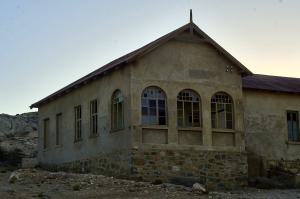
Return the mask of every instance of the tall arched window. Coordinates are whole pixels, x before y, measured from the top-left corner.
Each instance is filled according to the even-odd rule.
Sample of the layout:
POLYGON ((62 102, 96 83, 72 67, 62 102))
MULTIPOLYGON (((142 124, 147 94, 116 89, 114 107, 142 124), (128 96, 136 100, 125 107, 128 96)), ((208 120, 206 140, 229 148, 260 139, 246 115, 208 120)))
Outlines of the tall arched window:
POLYGON ((231 97, 227 94, 223 92, 218 92, 212 97, 211 102, 211 112, 212 128, 225 129, 233 129, 233 101, 231 97))
POLYGON ((124 98, 120 90, 116 90, 113 95, 112 98, 112 128, 113 130, 120 129, 124 128, 124 98))
POLYGON ((141 99, 142 111, 142 124, 151 125, 166 125, 167 123, 167 113, 166 96, 163 90, 157 87, 148 87, 143 91, 141 99))
POLYGON ((195 92, 191 90, 183 90, 178 94, 177 99, 177 121, 178 127, 200 127, 201 123, 200 104, 200 99, 199 95, 195 92))

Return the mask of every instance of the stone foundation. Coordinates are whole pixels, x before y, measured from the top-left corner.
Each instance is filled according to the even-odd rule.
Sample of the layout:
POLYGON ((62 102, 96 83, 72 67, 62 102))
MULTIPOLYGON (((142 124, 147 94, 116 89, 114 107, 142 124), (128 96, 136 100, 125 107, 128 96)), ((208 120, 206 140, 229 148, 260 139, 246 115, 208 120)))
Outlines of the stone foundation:
POLYGON ((266 170, 269 170, 271 168, 277 168, 291 173, 298 174, 300 173, 300 161, 299 159, 293 160, 285 160, 281 159, 283 160, 270 160, 266 161, 266 170))
POLYGON ((245 153, 233 152, 202 151, 196 150, 174 150, 148 149, 146 150, 141 149, 132 151, 132 176, 134 176, 147 181, 152 181, 158 179, 168 182, 173 182, 180 181, 180 179, 185 180, 197 181, 205 185, 210 189, 234 188, 247 185, 247 157, 245 153))
POLYGON ((247 159, 246 153, 234 152, 206 151, 189 149, 191 150, 167 149, 136 149, 117 151, 107 154, 99 154, 98 156, 83 160, 73 162, 65 163, 61 165, 42 165, 45 167, 52 170, 59 170, 83 173, 91 172, 92 173, 118 177, 123 178, 128 178, 146 181, 152 181, 159 180, 163 182, 169 182, 178 183, 183 180, 193 182, 198 182, 203 184, 209 189, 223 189, 239 187, 247 185, 247 180, 248 176, 247 159))

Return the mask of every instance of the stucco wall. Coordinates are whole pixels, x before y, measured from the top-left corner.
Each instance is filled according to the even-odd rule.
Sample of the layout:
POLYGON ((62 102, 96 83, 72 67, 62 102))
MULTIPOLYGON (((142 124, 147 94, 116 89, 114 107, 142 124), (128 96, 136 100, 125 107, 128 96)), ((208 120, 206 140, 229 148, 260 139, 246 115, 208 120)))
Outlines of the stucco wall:
POLYGON ((39 108, 40 122, 39 151, 39 160, 44 163, 59 163, 83 158, 94 155, 98 152, 110 151, 116 149, 144 144, 170 144, 177 147, 181 145, 197 145, 208 149, 225 150, 233 148, 240 151, 244 151, 243 110, 243 103, 242 82, 238 67, 234 66, 231 62, 210 45, 204 42, 198 43, 185 42, 172 40, 150 52, 128 66, 114 71, 99 79, 39 108), (144 89, 149 86, 157 86, 164 90, 167 96, 168 126, 141 126, 141 95, 144 89), (201 96, 202 128, 181 129, 177 128, 177 94, 184 89, 192 89, 201 96), (211 97, 217 92, 226 92, 231 96, 234 102, 234 130, 211 129, 211 97), (117 89, 121 89, 125 98, 125 129, 121 132, 110 132, 111 106, 111 95, 117 89), (89 138, 89 102, 95 98, 99 99, 99 111, 98 120, 100 137, 95 138, 89 138), (74 108, 78 105, 82 105, 82 116, 83 142, 74 143, 74 108), (62 113, 63 126, 62 135, 62 147, 55 146, 55 117, 57 113, 62 113), (42 150, 43 132, 43 122, 44 118, 50 118, 50 148, 42 150))
MULTIPOLYGON (((182 172, 190 163, 195 166, 208 166, 202 170, 211 173, 215 181, 224 179, 229 180, 241 176, 244 184, 247 173, 246 156, 244 152, 244 130, 242 80, 238 68, 210 45, 204 42, 195 43, 172 40, 134 61, 130 66, 116 70, 97 80, 39 108, 40 123, 39 140, 39 159, 42 165, 64 165, 68 167, 85 168, 86 163, 88 168, 97 172, 114 169, 117 157, 123 156, 126 160, 120 169, 126 174, 129 168, 133 168, 136 164, 133 160, 128 162, 128 154, 146 159, 143 152, 134 154, 133 152, 123 155, 120 151, 142 151, 156 147, 158 151, 167 149, 179 154, 183 163, 187 153, 197 157, 202 150, 202 156, 193 163, 189 162, 176 167, 182 167, 182 172), (167 126, 147 126, 141 125, 141 96, 144 89, 150 86, 157 86, 164 90, 167 97, 167 107, 168 114, 167 126), (201 127, 180 129, 177 126, 177 94, 184 89, 192 89, 201 96, 201 127), (226 92, 232 97, 234 113, 234 129, 211 129, 211 98, 217 92, 226 92), (111 114, 111 96, 116 89, 120 89, 125 97, 125 129, 117 132, 110 132, 111 114), (89 139, 89 102, 95 98, 99 99, 99 137, 89 139), (78 105, 82 105, 82 129, 83 141, 74 144, 74 108, 78 105), (55 146, 55 115, 62 112, 63 128, 62 147, 55 146), (44 118, 50 118, 50 148, 43 150, 43 122, 44 118), (211 157, 205 160, 205 154, 209 153, 211 157), (224 178, 220 173, 229 172, 224 178), (102 158, 109 160, 101 163, 102 158), (217 159, 221 155, 224 159, 217 159)), ((136 175, 140 176, 145 174, 146 179, 158 176, 152 176, 148 166, 144 165, 136 175)), ((169 166, 166 170, 160 167, 161 178, 165 178, 169 168, 176 165, 170 158, 165 164, 169 166)), ((198 172, 202 172, 200 167, 193 171, 192 176, 199 177, 198 172)), ((240 184, 232 181, 228 184, 240 184)), ((176 171, 172 177, 177 176, 176 171)), ((186 176, 183 172, 179 175, 186 176)), ((134 174, 129 171, 129 175, 134 174)))
MULTIPOLYGON (((131 72, 131 105, 133 132, 133 142, 135 146, 143 145, 143 131, 147 131, 151 128, 158 133, 163 133, 167 130, 167 144, 177 145, 178 143, 182 144, 181 139, 186 143, 191 135, 187 134, 178 135, 177 122, 177 94, 184 89, 191 89, 197 92, 201 96, 202 112, 202 128, 192 130, 196 133, 202 134, 202 140, 199 139, 197 145, 203 145, 211 149, 216 149, 221 146, 221 151, 231 147, 244 150, 243 119, 243 100, 241 76, 238 71, 239 69, 232 64, 222 55, 211 46, 206 43, 193 43, 171 40, 138 60, 133 64, 131 72), (164 127, 150 127, 141 125, 141 95, 144 89, 149 86, 157 86, 164 90, 167 96, 168 114, 168 124, 164 127), (215 93, 220 91, 228 93, 234 99, 234 131, 225 132, 221 131, 225 134, 217 134, 213 136, 213 131, 218 131, 211 128, 211 98, 215 93), (233 145, 228 144, 228 136, 234 138, 233 145), (232 67, 232 71, 226 71, 228 66, 232 67), (217 137, 218 141, 214 142, 212 137, 217 137), (211 146, 216 142, 216 146, 211 146)), ((161 140, 158 135, 157 144, 161 144, 161 140)), ((196 144, 193 140, 191 144, 196 144)))
POLYGON ((256 91, 244 90, 245 114, 245 121, 246 143, 246 147, 248 151, 262 157, 266 160, 278 160, 282 159, 287 160, 291 160, 300 159, 300 145, 297 143, 289 143, 288 140, 287 122, 286 111, 291 110, 300 111, 300 95, 269 92, 256 91))
POLYGON ((68 162, 85 158, 99 154, 97 153, 110 152, 124 148, 129 148, 131 144, 130 123, 130 112, 128 109, 130 103, 129 80, 129 69, 119 69, 99 79, 49 103, 40 107, 39 108, 39 127, 38 156, 39 161, 44 164, 59 163, 68 162), (113 93, 116 89, 120 89, 124 96, 124 111, 125 127, 123 131, 111 132, 111 98, 113 93), (90 101, 94 99, 98 99, 98 130, 99 136, 94 138, 90 138, 89 118, 90 114, 89 109, 90 101), (82 108, 82 141, 74 144, 74 134, 75 130, 74 123, 74 107, 81 104, 82 108), (62 113, 62 134, 61 146, 55 146, 55 130, 56 126, 55 119, 57 113, 62 113), (43 150, 43 121, 46 117, 50 119, 50 145, 47 149, 43 150))

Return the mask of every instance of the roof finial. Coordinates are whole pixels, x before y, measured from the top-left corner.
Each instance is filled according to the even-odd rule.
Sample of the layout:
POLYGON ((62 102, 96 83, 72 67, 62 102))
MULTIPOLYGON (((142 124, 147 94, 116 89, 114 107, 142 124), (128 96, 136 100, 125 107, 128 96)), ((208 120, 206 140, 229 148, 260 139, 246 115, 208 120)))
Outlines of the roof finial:
POLYGON ((192 9, 190 9, 190 23, 193 23, 193 16, 192 9))

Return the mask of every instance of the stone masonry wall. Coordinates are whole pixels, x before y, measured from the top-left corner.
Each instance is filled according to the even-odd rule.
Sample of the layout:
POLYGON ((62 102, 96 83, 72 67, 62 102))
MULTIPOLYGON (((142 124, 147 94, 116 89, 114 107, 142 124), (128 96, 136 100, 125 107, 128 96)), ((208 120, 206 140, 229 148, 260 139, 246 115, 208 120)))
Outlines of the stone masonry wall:
POLYGON ((115 151, 111 153, 103 154, 99 154, 98 156, 59 165, 42 165, 45 169, 54 170, 69 171, 79 173, 86 173, 103 174, 103 175, 147 181, 155 181, 159 180, 163 182, 180 183, 184 181, 191 183, 195 182, 199 182, 203 184, 209 189, 223 189, 239 187, 247 185, 247 157, 245 153, 233 152, 201 151, 197 150, 159 149, 133 149, 131 150, 115 151))
POLYGON ((299 159, 293 160, 285 160, 281 159, 283 160, 267 160, 266 163, 266 170, 268 170, 272 168, 277 168, 291 173, 296 174, 300 173, 300 161, 299 159))
POLYGON ((159 179, 163 181, 169 181, 173 182, 180 181, 197 181, 205 185, 210 189, 218 189, 239 187, 247 185, 247 180, 248 176, 247 169, 247 158, 246 153, 232 152, 203 151, 195 150, 170 150, 152 149, 142 150, 132 150, 132 175, 140 178, 144 180, 151 181, 159 179))

